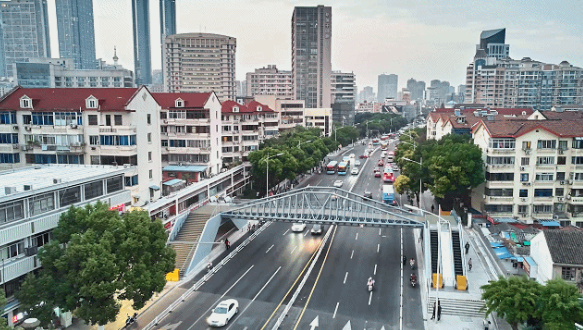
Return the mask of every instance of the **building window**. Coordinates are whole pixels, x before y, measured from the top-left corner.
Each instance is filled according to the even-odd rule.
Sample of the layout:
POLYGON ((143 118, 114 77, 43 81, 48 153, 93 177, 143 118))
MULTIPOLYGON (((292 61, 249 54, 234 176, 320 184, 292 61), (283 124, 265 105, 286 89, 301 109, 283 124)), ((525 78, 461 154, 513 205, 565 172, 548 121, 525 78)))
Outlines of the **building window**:
POLYGON ((12 202, 0 204, 0 223, 4 223, 19 220, 24 218, 23 205, 23 201, 18 201, 16 202, 12 202))
POLYGON ((178 100, 175 100, 175 107, 184 107, 184 101, 180 99, 176 99, 178 100))
POLYGON ((579 165, 583 164, 583 157, 572 157, 572 164, 579 165))
POLYGON ((556 180, 565 180, 565 172, 557 172, 556 175, 556 180))
POLYGON ((260 106, 258 106, 257 109, 258 112, 262 111, 262 107, 260 106))
POLYGON ((499 213, 512 213, 513 211, 513 205, 496 205, 486 204, 485 207, 486 212, 499 213))
POLYGON ((35 216, 55 209, 54 194, 53 192, 32 196, 29 200, 29 210, 30 216, 35 216))
POLYGON ((86 107, 89 109, 97 109, 98 107, 98 103, 97 99, 93 98, 88 98, 86 101, 86 107))
POLYGON ((557 165, 566 165, 566 157, 564 156, 558 156, 557 159, 557 165))
POLYGON ((153 177, 153 170, 150 169, 149 172, 149 179, 152 179, 153 177))
POLYGON ((562 197, 564 196, 564 188, 556 188, 555 191, 555 196, 562 197))
POLYGON ((528 205, 519 205, 518 208, 518 212, 524 214, 526 214, 528 211, 528 205))
POLYGON ((20 99, 20 107, 23 108, 32 108, 32 100, 30 98, 24 97, 20 99))
POLYGON ((20 154, 18 153, 10 154, 12 153, 0 153, 0 163, 9 164, 20 163, 20 154))
POLYGON ((18 134, 16 133, 0 133, 0 144, 18 144, 18 134))
POLYGON ((97 126, 98 124, 98 116, 96 115, 88 115, 88 119, 90 127, 91 126, 97 126))
POLYGON ((549 188, 545 188, 543 189, 535 189, 534 192, 534 197, 552 197, 553 189, 549 188))
POLYGON ((89 200, 103 195, 103 183, 100 179, 99 181, 95 181, 84 185, 85 199, 85 200, 89 200))
POLYGON ((522 149, 525 150, 530 150, 531 148, 531 142, 529 141, 523 141, 522 144, 522 149))
POLYGON ((575 137, 572 143, 572 148, 577 149, 583 149, 583 137, 575 137))
POLYGON ((553 156, 546 156, 544 157, 537 157, 537 165, 554 165, 555 163, 555 157, 553 156))
POLYGON ((114 120, 115 126, 121 126, 123 125, 122 116, 123 115, 114 115, 114 120))
POLYGON ((92 145, 99 145, 99 136, 89 136, 89 144, 92 145))
POLYGON ((152 161, 152 153, 150 150, 148 153, 148 161, 152 161))
POLYGON ((147 124, 150 125, 151 123, 151 114, 147 114, 147 124))
POLYGON ((521 160, 521 166, 528 166, 530 161, 530 158, 528 157, 522 157, 521 160))
POLYGON ((80 192, 80 186, 76 186, 78 187, 74 187, 60 190, 58 193, 61 207, 67 206, 81 201, 80 192))
POLYGON ((109 194, 123 189, 123 178, 122 176, 118 176, 116 177, 107 179, 107 193, 109 194))
POLYGON ((486 172, 486 180, 491 181, 513 181, 514 179, 514 173, 494 173, 486 172))
POLYGON ((566 281, 575 281, 576 275, 576 268, 568 267, 562 267, 562 279, 566 281))
POLYGON ((568 141, 562 140, 563 141, 559 141, 559 149, 562 150, 567 150, 568 141))
POLYGON ((5 247, 0 249, 0 255, 3 260, 9 260, 9 259, 17 257, 24 254, 25 252, 24 243, 25 242, 21 241, 9 245, 5 247))
POLYGON ((528 190, 526 189, 520 189, 519 193, 519 197, 528 197, 528 190))
POLYGON ((536 213, 552 213, 552 205, 533 205, 533 212, 536 213))
POLYGON ((487 164, 492 165, 513 165, 515 162, 515 157, 494 157, 488 156, 486 162, 487 160, 487 164))
POLYGON ((0 124, 17 124, 16 117, 16 112, 0 112, 0 124))
POLYGON ((489 146, 490 148, 499 149, 514 149, 515 147, 515 140, 513 139, 496 138, 492 138, 489 142, 489 146))
POLYGON ((538 140, 537 147, 539 149, 555 149, 556 147, 557 141, 555 140, 538 140))
POLYGON ((237 107, 233 107, 232 110, 234 113, 238 113, 239 112, 239 108, 237 107))
POLYGON ((152 141, 152 133, 147 133, 147 139, 148 143, 151 143, 152 141))
POLYGON ((528 182, 529 180, 529 173, 521 173, 520 176, 520 181, 523 182, 528 182))
POLYGON ((536 173, 535 180, 538 181, 553 181, 554 179, 554 174, 552 173, 536 173))

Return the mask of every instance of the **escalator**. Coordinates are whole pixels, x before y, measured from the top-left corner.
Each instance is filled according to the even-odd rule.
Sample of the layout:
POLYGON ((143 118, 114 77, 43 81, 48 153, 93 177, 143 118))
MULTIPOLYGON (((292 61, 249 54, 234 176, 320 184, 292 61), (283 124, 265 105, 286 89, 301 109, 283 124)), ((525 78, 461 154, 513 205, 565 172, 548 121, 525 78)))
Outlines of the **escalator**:
POLYGON ((452 240, 452 245, 454 261, 454 265, 455 275, 464 275, 463 270, 463 266, 460 235, 458 231, 453 231, 451 232, 452 240))
POLYGON ((438 234, 437 230, 431 230, 430 233, 431 258, 431 273, 433 274, 437 273, 438 257, 438 234))

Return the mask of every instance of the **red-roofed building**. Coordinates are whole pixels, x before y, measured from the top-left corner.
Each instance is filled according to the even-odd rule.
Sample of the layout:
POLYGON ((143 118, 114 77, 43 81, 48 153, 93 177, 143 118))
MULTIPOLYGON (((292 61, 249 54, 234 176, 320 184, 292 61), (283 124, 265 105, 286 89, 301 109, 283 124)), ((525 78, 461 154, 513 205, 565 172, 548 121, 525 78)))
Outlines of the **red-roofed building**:
POLYGON ((128 165, 133 167, 126 173, 125 185, 132 192, 133 204, 141 205, 160 196, 161 172, 159 105, 146 88, 47 88, 31 89, 18 87, 0 99, 0 166, 7 168, 29 164, 59 164, 128 165))
POLYGON ((502 120, 489 120, 485 116, 472 126, 473 142, 482 149, 486 167, 486 183, 472 192, 472 207, 494 217, 513 217, 528 223, 536 221, 551 220, 557 221, 562 225, 574 225, 583 228, 583 114, 578 112, 541 112, 535 111, 525 119, 519 116, 502 120))
POLYGON ((222 120, 223 122, 222 139, 224 163, 246 162, 250 152, 258 149, 261 142, 266 139, 275 136, 279 133, 278 126, 278 114, 268 106, 250 99, 247 103, 238 103, 230 100, 222 103, 222 120))

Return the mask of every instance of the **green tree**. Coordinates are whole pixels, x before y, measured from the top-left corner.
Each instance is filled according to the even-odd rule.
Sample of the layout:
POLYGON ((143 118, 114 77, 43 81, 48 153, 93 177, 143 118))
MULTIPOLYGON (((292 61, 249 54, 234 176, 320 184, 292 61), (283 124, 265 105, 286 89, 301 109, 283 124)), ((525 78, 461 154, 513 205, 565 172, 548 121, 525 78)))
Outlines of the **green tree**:
POLYGON ((137 310, 141 309, 154 293, 162 290, 166 282, 165 275, 174 269, 175 252, 166 246, 167 236, 160 220, 152 221, 146 211, 129 212, 120 217, 116 211, 109 211, 107 204, 99 203, 84 208, 72 207, 61 216, 58 226, 53 232, 54 241, 43 246, 38 255, 43 266, 37 276, 28 276, 23 284, 24 289, 17 294, 17 298, 28 307, 35 306, 42 302, 49 308, 59 307, 67 311, 72 311, 79 317, 92 324, 104 325, 115 320, 120 308, 119 299, 132 301, 132 307, 137 310))
POLYGON ((399 175, 395 180, 393 185, 394 185, 395 192, 396 192, 401 195, 405 194, 406 191, 409 190, 410 178, 405 175, 399 175))
MULTIPOLYGON (((0 310, 4 310, 4 309, 6 305, 7 301, 4 290, 0 289, 0 310)), ((12 328, 8 326, 7 320, 6 318, 0 317, 0 330, 12 330, 12 328)))
POLYGON ((537 308, 538 296, 541 291, 541 285, 535 281, 530 279, 525 276, 520 277, 514 276, 507 278, 500 276, 498 280, 482 286, 482 298, 485 302, 486 317, 495 311, 499 316, 505 319, 514 330, 518 330, 519 325, 537 317, 537 308))
POLYGON ((578 289, 575 285, 568 283, 561 279, 548 280, 541 289, 539 296, 539 319, 541 319, 546 329, 551 330, 568 330, 575 329, 574 323, 583 321, 583 309, 580 302, 581 296, 578 289))

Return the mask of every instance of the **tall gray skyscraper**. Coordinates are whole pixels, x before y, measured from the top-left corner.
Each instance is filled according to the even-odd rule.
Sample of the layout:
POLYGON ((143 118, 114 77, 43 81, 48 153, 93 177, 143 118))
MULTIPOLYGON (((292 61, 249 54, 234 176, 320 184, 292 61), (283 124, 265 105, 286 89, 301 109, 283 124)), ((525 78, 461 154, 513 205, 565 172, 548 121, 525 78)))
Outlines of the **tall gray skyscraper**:
POLYGON ((378 76, 377 99, 379 103, 384 103, 385 98, 392 98, 397 99, 398 83, 398 76, 394 74, 382 74, 378 76))
POLYGON ((292 19, 292 76, 295 99, 304 100, 306 108, 329 108, 331 104, 331 38, 332 8, 320 5, 316 7, 295 7, 292 19))
POLYGON ((416 81, 415 79, 411 78, 411 79, 407 80, 407 88, 410 92, 410 99, 413 101, 420 100, 424 98, 424 94, 426 85, 424 81, 416 81))
POLYGON ((13 62, 24 62, 31 58, 50 57, 50 45, 47 4, 47 0, 13 0, 9 1, 1 1, 0 10, 0 76, 9 77, 13 77, 13 62))
POLYGON ((161 56, 162 64, 162 69, 164 66, 164 56, 163 56, 165 48, 164 45, 166 37, 172 35, 176 34, 176 0, 159 0, 160 12, 160 24, 161 44, 162 58, 161 56))
POLYGON ((56 0, 56 7, 60 57, 72 59, 76 69, 93 69, 97 68, 95 49, 95 40, 93 10, 93 0, 56 0))
POLYGON ((132 0, 133 30, 134 54, 134 60, 136 84, 138 86, 152 83, 150 38, 149 19, 149 0, 132 0))

